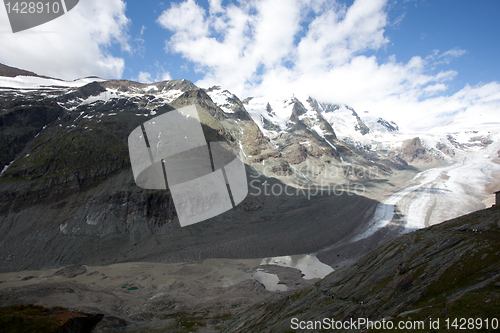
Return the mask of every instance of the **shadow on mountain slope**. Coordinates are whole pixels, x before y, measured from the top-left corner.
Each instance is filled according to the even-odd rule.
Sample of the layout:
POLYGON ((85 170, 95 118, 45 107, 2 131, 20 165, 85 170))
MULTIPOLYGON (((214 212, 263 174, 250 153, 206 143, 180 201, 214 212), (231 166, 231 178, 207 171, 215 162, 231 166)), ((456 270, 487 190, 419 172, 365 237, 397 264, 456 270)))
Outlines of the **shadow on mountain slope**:
MULTIPOLYGON (((0 218, 0 241, 2 272, 55 267, 71 264, 104 265, 118 262, 133 261, 173 262, 201 260, 208 258, 261 258, 271 256, 311 253, 353 235, 357 229, 370 218, 377 202, 348 192, 337 195, 310 195, 306 190, 295 192, 295 188, 286 189, 294 196, 283 195, 266 195, 265 186, 272 185, 284 187, 279 181, 261 176, 248 177, 254 181, 248 197, 234 209, 208 220, 183 228, 179 226, 169 191, 142 190, 136 186, 130 169, 126 169, 89 188, 78 190, 50 202, 29 191, 24 192, 30 199, 28 204, 19 191, 12 200, 4 193, 2 214, 0 218), (16 206, 19 201, 25 202, 16 206)), ((8 187, 12 191, 15 187, 10 182, 1 189, 8 187)), ((252 174, 252 170, 247 168, 248 174, 252 174)))

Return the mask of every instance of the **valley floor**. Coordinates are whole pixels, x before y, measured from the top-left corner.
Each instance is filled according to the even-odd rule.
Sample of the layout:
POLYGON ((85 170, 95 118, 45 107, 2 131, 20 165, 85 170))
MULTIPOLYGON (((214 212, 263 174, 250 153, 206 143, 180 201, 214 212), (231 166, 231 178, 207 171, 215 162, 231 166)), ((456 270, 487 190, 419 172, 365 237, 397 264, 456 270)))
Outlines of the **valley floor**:
POLYGON ((197 326, 207 332, 214 331, 222 325, 226 319, 232 318, 252 305, 272 295, 277 291, 294 290, 309 286, 332 271, 330 267, 321 263, 314 256, 289 256, 272 258, 239 260, 233 259, 209 259, 199 263, 178 263, 172 264, 150 263, 124 263, 107 266, 84 266, 76 265, 58 269, 4 273, 0 273, 0 306, 7 306, 17 304, 36 304, 48 307, 60 306, 85 312, 106 314, 104 318, 94 332, 120 331, 135 331, 145 329, 163 329, 180 330, 187 325, 197 326), (202 314, 199 319, 196 314, 202 314))

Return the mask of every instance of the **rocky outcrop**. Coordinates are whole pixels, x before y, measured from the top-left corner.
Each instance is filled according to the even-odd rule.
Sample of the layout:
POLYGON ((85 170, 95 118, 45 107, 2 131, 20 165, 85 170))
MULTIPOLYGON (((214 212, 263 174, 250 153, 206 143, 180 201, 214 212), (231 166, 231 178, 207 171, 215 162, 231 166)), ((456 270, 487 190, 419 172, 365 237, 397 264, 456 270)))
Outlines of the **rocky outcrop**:
POLYGON ((91 82, 70 92, 57 97, 56 101, 63 103, 67 102, 71 100, 80 99, 84 100, 92 96, 97 96, 101 93, 106 92, 106 89, 98 82, 91 82))
POLYGON ((436 148, 448 156, 453 157, 455 156, 455 153, 453 149, 452 149, 448 146, 440 142, 436 144, 436 148))
POLYGON ((71 311, 61 307, 47 308, 37 305, 25 304, 21 304, 0 308, 0 322, 2 325, 2 331, 7 332, 62 333, 88 333, 92 332, 95 326, 101 321, 104 316, 103 314, 88 314, 76 311, 71 311))
POLYGON ((382 118, 380 118, 377 120, 377 124, 378 123, 384 127, 390 132, 395 132, 399 131, 399 126, 398 128, 397 124, 392 121, 387 121, 382 118))
POLYGON ((60 329, 57 333, 91 333, 97 324, 103 319, 104 315, 102 314, 85 314, 87 315, 74 317, 69 319, 60 329))
POLYGON ((417 159, 425 159, 427 151, 426 150, 422 145, 419 137, 417 137, 410 140, 405 141, 402 146, 401 151, 399 156, 403 159, 408 162, 412 162, 417 159))
MULTIPOLYGON (((341 105, 325 103, 321 103, 309 97, 307 101, 311 106, 315 110, 319 113, 322 112, 326 114, 333 113, 341 108, 341 105)), ((352 112, 352 116, 356 119, 357 125, 355 126, 355 130, 360 132, 363 136, 364 135, 370 132, 369 128, 361 119, 355 111, 355 110, 348 106, 344 106, 351 112, 352 112)))
POLYGON ((32 72, 13 67, 5 65, 0 63, 0 76, 11 77, 15 77, 20 75, 29 76, 38 76, 38 75, 32 72))

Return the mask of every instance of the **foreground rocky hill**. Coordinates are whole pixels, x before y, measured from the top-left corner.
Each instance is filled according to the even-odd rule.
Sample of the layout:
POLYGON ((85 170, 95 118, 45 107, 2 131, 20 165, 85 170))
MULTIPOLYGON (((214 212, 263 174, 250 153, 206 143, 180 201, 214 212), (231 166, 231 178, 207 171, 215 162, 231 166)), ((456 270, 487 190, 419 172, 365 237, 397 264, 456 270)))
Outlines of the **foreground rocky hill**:
MULTIPOLYGON (((419 331, 446 331, 446 319, 452 326, 454 318, 472 318, 474 324, 469 327, 464 326, 467 331, 497 332, 500 309, 500 206, 476 212, 424 229, 413 232, 394 239, 367 254, 356 262, 338 269, 312 287, 296 292, 284 293, 272 297, 250 309, 226 327, 225 332, 291 332, 302 320, 302 332, 320 332, 322 327, 315 323, 325 318, 348 322, 366 319, 373 321, 390 321, 396 329, 400 323, 423 321, 425 329, 419 331), (431 330, 430 323, 439 319, 440 329, 431 330), (489 328, 485 325, 488 320, 489 328)), ((338 331, 365 331, 363 325, 358 325, 355 329, 338 331)), ((449 329, 457 328, 449 325, 449 329)))

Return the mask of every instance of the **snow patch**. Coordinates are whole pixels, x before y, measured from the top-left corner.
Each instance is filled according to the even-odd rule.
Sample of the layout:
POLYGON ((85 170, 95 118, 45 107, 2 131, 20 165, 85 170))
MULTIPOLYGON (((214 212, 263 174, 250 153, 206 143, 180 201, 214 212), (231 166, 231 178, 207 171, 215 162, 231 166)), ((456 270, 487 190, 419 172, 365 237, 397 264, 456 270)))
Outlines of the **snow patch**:
POLYGON ((218 88, 207 93, 214 103, 221 108, 223 112, 228 113, 233 113, 235 112, 227 107, 231 105, 231 104, 228 99, 233 98, 235 96, 226 90, 222 91, 221 92, 218 88))
POLYGON ((333 268, 319 261, 315 255, 306 254, 308 255, 300 255, 286 256, 265 258, 262 260, 260 265, 277 265, 277 266, 294 268, 300 270, 304 274, 303 279, 313 279, 317 278, 321 279, 330 273, 333 272, 333 268))
POLYGON ((46 78, 30 76, 26 76, 6 77, 0 76, 0 87, 5 87, 21 89, 51 88, 70 87, 79 87, 83 86, 92 82, 101 82, 105 80, 98 78, 85 78, 72 81, 67 81, 55 79, 46 78))
POLYGON ((183 91, 174 89, 167 91, 166 93, 162 93, 158 95, 160 97, 164 99, 168 103, 172 102, 173 101, 183 94, 183 91))
POLYGON ((59 228, 60 230, 63 234, 67 234, 68 232, 67 228, 68 224, 67 221, 66 223, 60 224, 59 228))
POLYGON ((110 100, 111 98, 111 94, 108 93, 108 91, 104 91, 106 92, 101 92, 99 95, 95 96, 90 96, 86 99, 81 102, 80 105, 85 105, 93 103, 98 101, 102 101, 106 102, 110 100))
POLYGON ((292 99, 286 99, 282 98, 274 99, 269 99, 265 97, 252 98, 246 107, 246 109, 249 113, 254 121, 263 132, 268 132, 263 127, 262 117, 271 123, 277 125, 280 129, 282 131, 286 130, 288 122, 290 124, 290 118, 292 113, 293 105, 292 99), (271 107, 273 111, 271 115, 267 110, 268 103, 271 107))

